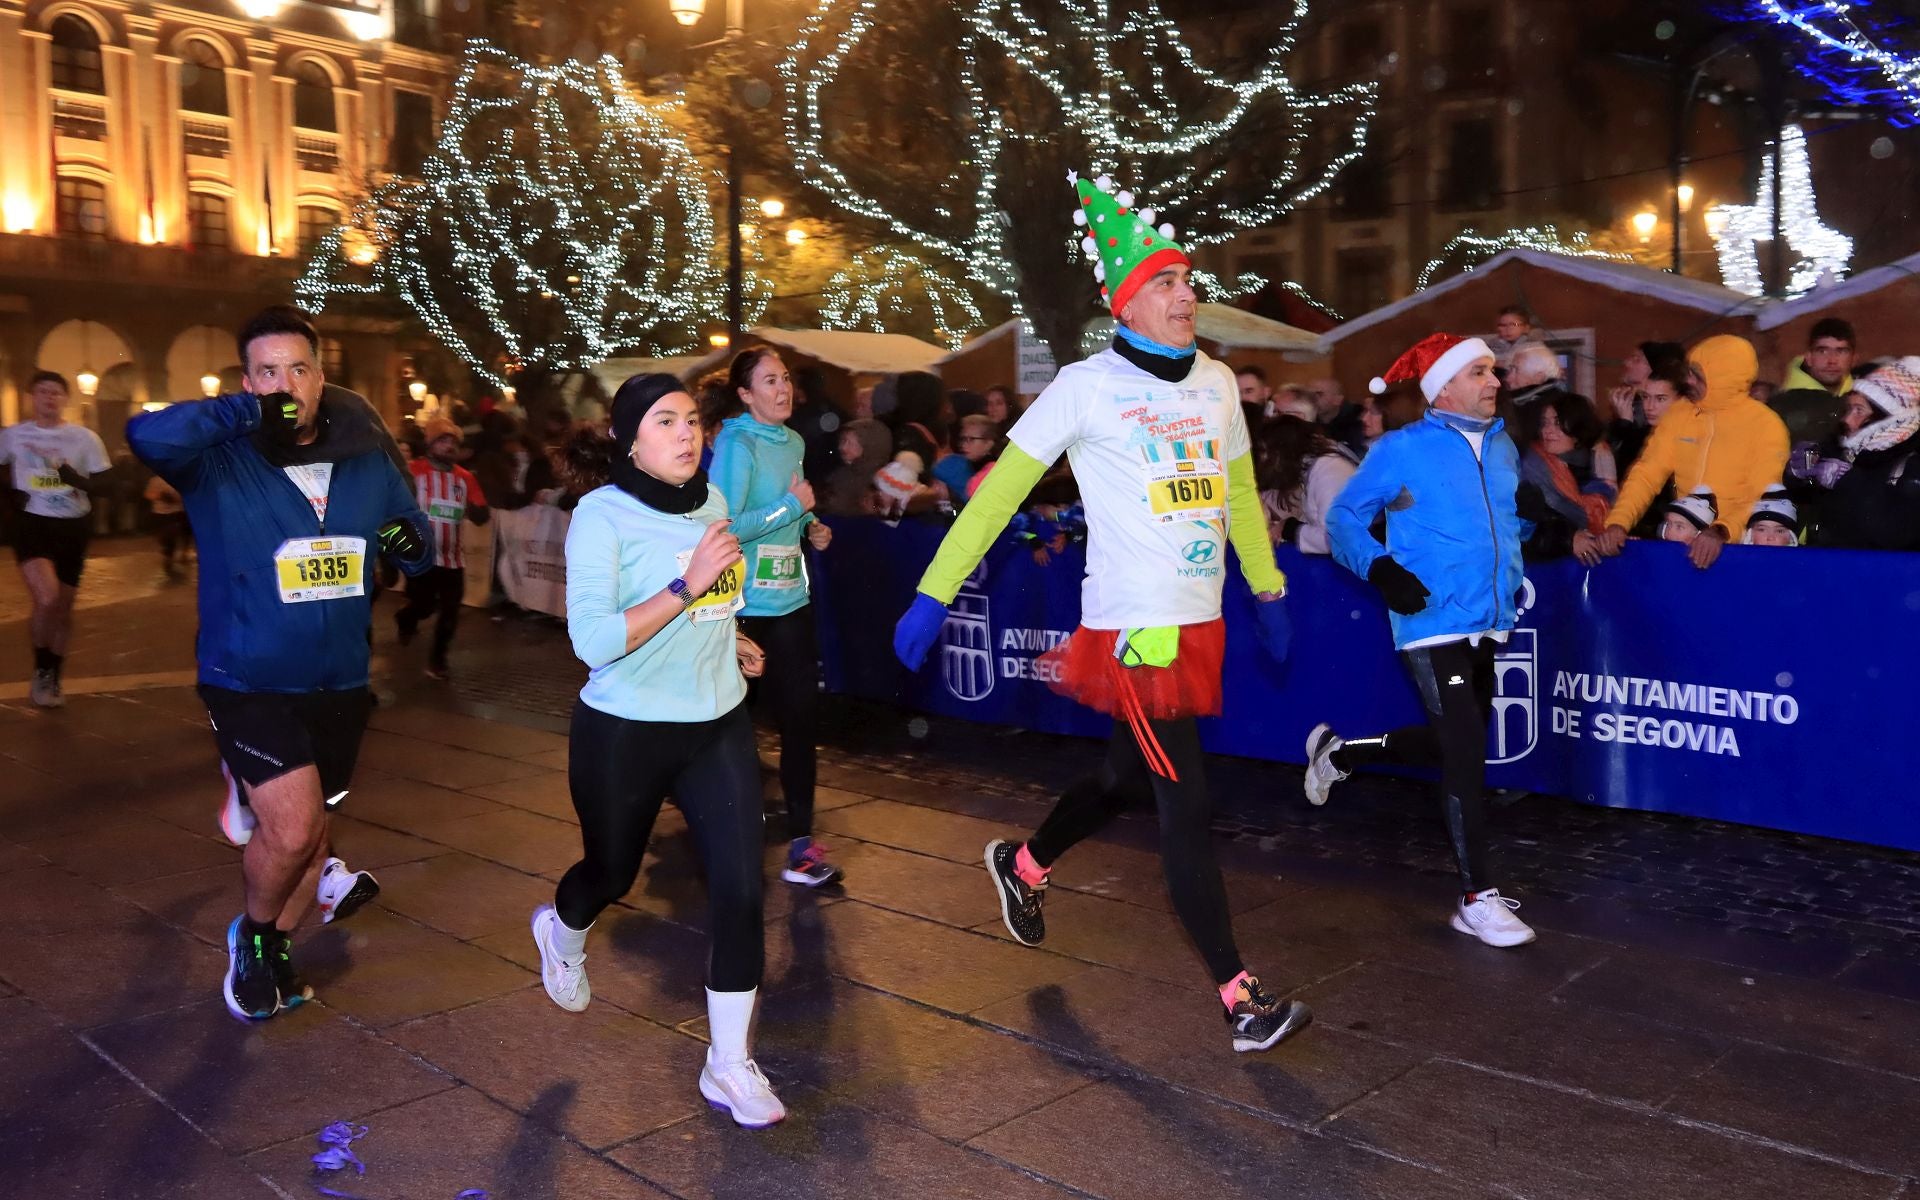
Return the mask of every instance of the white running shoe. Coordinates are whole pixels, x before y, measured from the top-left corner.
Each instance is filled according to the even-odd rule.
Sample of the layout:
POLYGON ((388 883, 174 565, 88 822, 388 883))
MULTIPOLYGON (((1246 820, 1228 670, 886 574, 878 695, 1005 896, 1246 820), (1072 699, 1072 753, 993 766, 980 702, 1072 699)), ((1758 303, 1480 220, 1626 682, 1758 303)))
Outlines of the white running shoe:
POLYGON ((352 870, 340 859, 331 857, 326 860, 317 885, 317 901, 324 924, 350 916, 360 907, 379 894, 379 884, 369 872, 352 870))
POLYGON ((1310 732, 1306 744, 1307 761, 1304 780, 1305 795, 1312 805, 1321 806, 1326 803, 1332 785, 1349 777, 1349 773, 1337 769, 1331 762, 1331 755, 1344 744, 1344 739, 1333 733, 1329 724, 1321 723, 1310 732))
POLYGON ((239 786, 226 764, 221 761, 221 772, 226 785, 226 792, 219 818, 220 828, 230 843, 236 846, 244 846, 249 842, 257 825, 257 818, 250 808, 243 802, 239 786))
POLYGON ((780 1122, 786 1115, 785 1107, 774 1093, 769 1082, 751 1058, 729 1063, 715 1063, 710 1047, 699 1080, 701 1094, 713 1108, 726 1110, 737 1124, 749 1128, 763 1128, 780 1122))
POLYGON ((1501 895, 1496 888, 1481 892, 1471 904, 1462 898, 1450 922, 1454 930, 1474 936, 1487 945, 1498 947, 1512 947, 1535 941, 1536 932, 1511 912, 1520 906, 1518 901, 1501 895))
POLYGON ((548 995, 558 1005, 569 1012, 580 1012, 587 1008, 591 999, 591 992, 584 966, 584 952, 570 960, 562 957, 552 944, 553 930, 559 923, 556 910, 550 905, 538 908, 532 919, 532 933, 541 957, 543 985, 548 995))

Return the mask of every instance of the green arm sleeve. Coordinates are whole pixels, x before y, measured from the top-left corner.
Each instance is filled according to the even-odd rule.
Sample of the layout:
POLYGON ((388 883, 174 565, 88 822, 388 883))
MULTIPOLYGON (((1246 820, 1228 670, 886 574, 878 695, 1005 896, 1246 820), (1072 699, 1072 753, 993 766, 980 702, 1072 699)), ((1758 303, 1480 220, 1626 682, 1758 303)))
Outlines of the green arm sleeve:
POLYGON ((1255 594, 1284 593, 1287 579, 1275 564, 1268 528, 1260 502, 1251 454, 1244 454, 1228 462, 1228 482, 1229 538, 1239 560, 1243 574, 1255 594))
POLYGON ((1015 445, 1009 442, 994 468, 967 502, 920 581, 917 590, 945 604, 950 604, 962 585, 1001 534, 1021 504, 1048 468, 1015 445))

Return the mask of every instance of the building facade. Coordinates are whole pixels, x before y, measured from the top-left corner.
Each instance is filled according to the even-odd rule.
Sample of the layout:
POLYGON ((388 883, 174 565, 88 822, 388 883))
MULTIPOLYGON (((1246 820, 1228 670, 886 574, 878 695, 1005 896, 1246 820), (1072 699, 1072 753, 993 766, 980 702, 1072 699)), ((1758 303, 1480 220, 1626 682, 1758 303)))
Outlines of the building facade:
MULTIPOLYGON (((290 301, 302 254, 348 215, 356 198, 389 172, 412 170, 427 151, 457 66, 450 52, 479 14, 476 0, 390 0, 222 0, 178 4, 99 0, 0 0, 0 421, 18 420, 24 378, 37 368, 57 370, 77 381, 75 414, 117 447, 127 415, 147 405, 194 397, 238 377, 234 327, 265 304, 290 301)), ((322 321, 328 378, 361 391, 394 416, 407 362, 392 323, 322 321)))

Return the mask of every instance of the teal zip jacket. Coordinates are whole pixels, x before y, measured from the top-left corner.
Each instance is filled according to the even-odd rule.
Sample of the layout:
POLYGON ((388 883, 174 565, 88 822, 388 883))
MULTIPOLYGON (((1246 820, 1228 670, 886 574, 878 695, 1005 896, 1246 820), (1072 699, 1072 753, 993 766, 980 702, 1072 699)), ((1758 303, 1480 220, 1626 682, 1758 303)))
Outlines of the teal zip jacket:
POLYGON ((801 537, 812 515, 804 511, 790 488, 794 477, 800 473, 804 452, 803 438, 783 425, 768 425, 746 413, 725 421, 715 441, 709 481, 723 494, 732 516, 731 531, 739 538, 749 576, 744 616, 779 616, 795 611, 809 603, 809 589, 801 537))

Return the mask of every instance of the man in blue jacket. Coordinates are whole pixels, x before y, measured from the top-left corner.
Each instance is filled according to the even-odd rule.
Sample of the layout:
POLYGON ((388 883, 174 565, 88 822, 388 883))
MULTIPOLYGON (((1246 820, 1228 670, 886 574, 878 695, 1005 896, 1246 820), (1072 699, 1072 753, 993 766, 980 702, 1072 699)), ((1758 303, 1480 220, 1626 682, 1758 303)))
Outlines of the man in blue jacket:
POLYGON ((198 679, 226 768, 242 786, 257 824, 243 851, 247 910, 229 926, 224 1002, 236 1016, 259 1021, 313 996, 290 959, 290 936, 312 899, 325 859, 325 803, 348 787, 369 710, 369 625, 373 555, 384 552, 412 575, 432 565, 423 514, 366 421, 323 404, 317 333, 297 310, 274 307, 253 318, 238 336, 247 391, 169 407, 131 420, 126 433, 134 453, 180 493, 196 533, 200 553, 198 679))
POLYGON ((1491 879, 1483 808, 1484 757, 1495 686, 1495 655, 1514 627, 1523 579, 1516 448, 1494 414, 1498 386, 1494 354, 1483 341, 1436 333, 1401 356, 1372 390, 1383 393, 1388 383, 1417 379, 1429 405, 1424 419, 1387 435, 1370 451, 1327 514, 1334 558, 1378 587, 1389 609, 1394 642, 1420 694, 1429 723, 1363 739, 1342 739, 1323 723, 1308 735, 1306 793, 1312 804, 1324 804, 1331 786, 1357 768, 1383 763, 1440 767, 1444 817, 1463 883, 1451 926, 1489 945, 1507 947, 1533 941, 1535 933, 1512 913, 1518 902, 1501 896, 1491 879), (1384 548, 1369 530, 1384 511, 1387 535, 1384 548))

